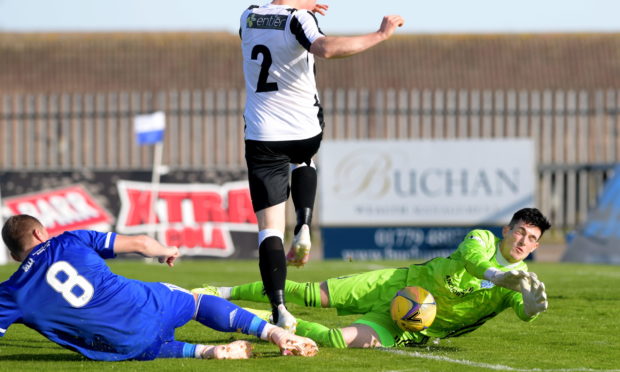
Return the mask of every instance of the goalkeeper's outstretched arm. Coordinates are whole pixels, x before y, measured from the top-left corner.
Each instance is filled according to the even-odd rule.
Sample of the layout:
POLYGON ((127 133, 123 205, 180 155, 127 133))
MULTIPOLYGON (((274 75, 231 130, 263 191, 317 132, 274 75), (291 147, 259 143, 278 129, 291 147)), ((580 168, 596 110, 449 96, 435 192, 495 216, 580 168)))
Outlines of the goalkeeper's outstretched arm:
POLYGON ((491 260, 495 252, 495 238, 493 234, 486 230, 478 230, 470 231, 451 256, 451 258, 461 261, 468 273, 480 279, 484 279, 484 275, 487 270, 493 266, 491 260))

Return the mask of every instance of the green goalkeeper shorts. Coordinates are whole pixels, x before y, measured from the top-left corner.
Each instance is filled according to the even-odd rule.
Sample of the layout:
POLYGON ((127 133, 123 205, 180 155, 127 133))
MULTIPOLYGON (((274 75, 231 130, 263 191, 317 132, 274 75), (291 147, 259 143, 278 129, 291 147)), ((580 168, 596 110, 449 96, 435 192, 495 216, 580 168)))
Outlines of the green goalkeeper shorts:
POLYGON ((338 315, 365 314, 353 323, 363 324, 372 328, 379 336, 382 346, 387 347, 393 346, 408 332, 404 332, 392 321, 390 313, 390 303, 395 294, 406 285, 408 268, 378 270, 326 280, 329 292, 330 307, 337 309, 338 315))

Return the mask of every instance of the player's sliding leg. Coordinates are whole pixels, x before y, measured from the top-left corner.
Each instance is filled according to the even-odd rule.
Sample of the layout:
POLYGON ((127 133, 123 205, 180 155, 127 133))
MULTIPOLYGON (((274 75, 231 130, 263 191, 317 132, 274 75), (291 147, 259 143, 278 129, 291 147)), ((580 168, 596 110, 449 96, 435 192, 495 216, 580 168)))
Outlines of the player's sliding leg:
POLYGON ((329 328, 318 323, 311 322, 298 319, 297 334, 315 340, 318 345, 336 348, 347 348, 347 344, 344 339, 340 328, 329 328))
MULTIPOLYGON (((285 294, 288 301, 301 306, 321 308, 321 294, 320 283, 316 282, 299 283, 287 279, 285 286, 285 294)), ((234 286, 230 291, 230 300, 246 300, 260 302, 265 302, 265 296, 261 293, 263 293, 262 283, 258 282, 234 286)))
POLYGON ((171 342, 166 342, 161 345, 157 358, 195 358, 202 359, 202 352, 207 345, 200 345, 187 343, 179 341, 169 341, 171 342))
MULTIPOLYGON (((319 350, 315 342, 310 339, 292 334, 277 326, 271 325, 267 321, 244 309, 226 300, 215 296, 205 295, 196 295, 196 311, 193 319, 204 325, 221 332, 239 332, 255 336, 273 343, 280 348, 281 352, 285 355, 314 356, 319 350)), ((251 352, 247 345, 231 343, 231 344, 217 346, 213 349, 201 351, 200 355, 212 356, 219 359, 236 359, 251 352)))
MULTIPOLYGON (((270 336, 270 340, 275 344, 279 346, 283 355, 289 355, 289 354, 305 356, 312 356, 319 352, 315 342, 308 337, 304 337, 286 332, 282 328, 276 327, 270 336)), ((271 312, 263 310, 259 310, 250 308, 243 308, 265 321, 271 319, 271 312)))
MULTIPOLYGON (((355 324, 342 328, 330 328, 318 323, 303 320, 298 318, 297 336, 302 336, 314 340, 318 345, 336 348, 363 348, 378 347, 382 346, 379 335, 372 327, 364 324, 355 324)), ((256 315, 262 319, 268 319, 270 314, 268 311, 245 308, 244 309, 256 315)), ((394 345, 392 336, 385 331, 383 337, 385 340, 384 346, 389 347, 394 345)))
POLYGON ((232 303, 219 297, 207 295, 195 295, 196 299, 196 310, 193 319, 215 330, 223 332, 240 332, 246 334, 255 336, 266 340, 268 331, 272 326, 262 319, 232 303))
POLYGON ((223 345, 209 345, 193 344, 177 341, 165 342, 162 345, 156 358, 186 358, 209 359, 247 359, 251 357, 252 353, 252 349, 251 342, 241 340, 223 345))
POLYGON ((308 167, 305 163, 293 165, 293 170, 291 174, 291 194, 296 213, 297 218, 292 246, 286 257, 289 265, 300 267, 304 265, 309 261, 309 257, 311 246, 310 230, 312 218, 313 207, 315 199, 317 186, 317 174, 313 160, 308 167))
MULTIPOLYGON (((245 300, 257 302, 269 302, 269 298, 265 295, 264 287, 262 282, 254 282, 232 287, 221 287, 205 286, 202 288, 191 289, 193 293, 216 295, 227 300, 245 300)), ((303 306, 321 308, 321 294, 320 283, 314 282, 299 283, 289 280, 285 280, 285 295, 288 302, 303 306)))
MULTIPOLYGON (((306 321, 298 318, 297 336, 303 336, 313 340, 319 345, 324 346, 338 348, 347 348, 348 346, 343 336, 342 330, 339 328, 329 328, 318 323, 306 321)), ((270 314, 268 311, 247 308, 243 308, 263 319, 268 319, 270 314)))
MULTIPOLYGON (((329 328, 318 323, 311 322, 298 319, 297 333, 301 336, 307 337, 316 341, 318 345, 337 348, 364 348, 381 347, 382 344, 378 335, 371 327, 361 324, 355 324, 342 328, 329 328)), ((393 346, 393 342, 392 344, 382 346, 393 346)))
POLYGON ((252 346, 250 342, 242 340, 238 340, 228 344, 211 346, 213 345, 205 345, 201 353, 202 359, 249 359, 252 355, 252 346))
POLYGON ((233 287, 218 287, 209 285, 205 283, 202 287, 190 289, 193 294, 203 294, 215 296, 228 300, 232 299, 231 298, 231 291, 233 287))

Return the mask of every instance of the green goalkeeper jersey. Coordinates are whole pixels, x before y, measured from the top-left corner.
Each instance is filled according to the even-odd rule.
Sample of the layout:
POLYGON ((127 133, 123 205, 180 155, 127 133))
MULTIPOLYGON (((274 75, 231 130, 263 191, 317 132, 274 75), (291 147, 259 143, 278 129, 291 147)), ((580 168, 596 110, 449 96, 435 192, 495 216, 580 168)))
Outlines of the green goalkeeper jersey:
MULTIPOLYGON (((487 230, 472 230, 462 241, 455 252, 448 257, 436 258, 422 264, 410 265, 407 280, 407 286, 421 286, 433 294, 437 305, 437 313, 433 324, 421 333, 430 337, 455 337, 473 331, 508 307, 512 307, 518 317, 525 321, 531 321, 536 317, 528 317, 524 311, 522 294, 496 285, 484 279, 484 272, 492 267, 505 271, 514 270, 527 270, 527 265, 522 261, 511 264, 505 260, 499 250, 500 239, 487 230)), ((420 338, 411 335, 413 339, 420 338)))

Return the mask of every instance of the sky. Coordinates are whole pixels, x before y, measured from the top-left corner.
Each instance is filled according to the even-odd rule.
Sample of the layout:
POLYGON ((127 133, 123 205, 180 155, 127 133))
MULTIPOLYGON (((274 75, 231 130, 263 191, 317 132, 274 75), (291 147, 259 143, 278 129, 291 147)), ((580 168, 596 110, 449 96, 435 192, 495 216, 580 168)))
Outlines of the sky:
MULTIPOLYGON (((318 16, 321 29, 327 34, 351 34, 372 32, 378 28, 383 15, 398 14, 404 17, 406 23, 398 32, 405 33, 545 33, 568 32, 620 32, 620 0, 387 0, 381 1, 359 0, 318 0, 331 7, 325 17, 318 16)), ((23 0, 0 0, 0 32, 74 32, 127 31, 221 31, 237 33, 240 13, 251 4, 265 5, 269 0, 23 0)))

